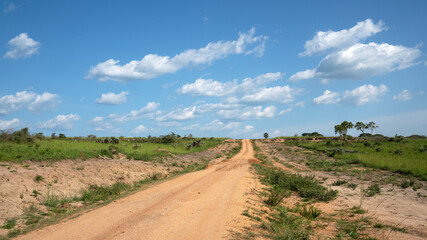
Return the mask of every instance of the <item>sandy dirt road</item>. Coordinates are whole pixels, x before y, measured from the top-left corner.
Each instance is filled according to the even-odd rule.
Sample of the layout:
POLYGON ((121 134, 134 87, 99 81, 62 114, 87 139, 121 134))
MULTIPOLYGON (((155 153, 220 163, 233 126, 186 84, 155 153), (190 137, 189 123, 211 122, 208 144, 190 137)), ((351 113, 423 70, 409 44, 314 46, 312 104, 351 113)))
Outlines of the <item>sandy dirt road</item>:
POLYGON ((252 146, 249 140, 242 140, 242 151, 231 159, 211 166, 204 170, 187 174, 118 200, 108 205, 86 213, 76 218, 40 229, 23 236, 17 239, 45 240, 52 239, 177 239, 230 239, 233 231, 238 231, 242 227, 251 224, 247 218, 241 215, 245 208, 246 196, 251 190, 257 187, 257 181, 249 171, 250 163, 255 162, 252 146))

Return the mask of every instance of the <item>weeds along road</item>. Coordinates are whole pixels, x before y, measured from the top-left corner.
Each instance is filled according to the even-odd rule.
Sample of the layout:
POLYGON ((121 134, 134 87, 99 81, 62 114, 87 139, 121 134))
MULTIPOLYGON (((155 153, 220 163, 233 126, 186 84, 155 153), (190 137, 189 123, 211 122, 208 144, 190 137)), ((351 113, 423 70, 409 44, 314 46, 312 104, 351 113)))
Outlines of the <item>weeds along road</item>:
POLYGON ((226 239, 231 238, 233 232, 251 224, 248 219, 241 215, 245 208, 246 194, 256 187, 256 181, 249 170, 250 164, 254 159, 252 146, 249 140, 243 140, 242 149, 236 156, 231 159, 211 166, 204 170, 187 174, 118 200, 110 204, 61 223, 43 228, 22 236, 18 239, 44 240, 51 239, 180 239, 226 239))

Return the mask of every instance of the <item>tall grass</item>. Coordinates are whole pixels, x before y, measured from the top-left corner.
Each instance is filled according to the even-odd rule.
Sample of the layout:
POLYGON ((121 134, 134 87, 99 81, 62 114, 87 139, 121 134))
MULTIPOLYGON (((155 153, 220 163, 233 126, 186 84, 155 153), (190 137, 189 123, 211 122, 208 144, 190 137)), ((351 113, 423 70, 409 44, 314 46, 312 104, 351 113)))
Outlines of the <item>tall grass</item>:
MULTIPOLYGON (((343 146, 342 149, 349 151, 356 151, 352 153, 343 151, 335 151, 335 154, 331 154, 334 158, 347 161, 347 162, 360 163, 368 167, 378 168, 395 172, 413 175, 427 180, 427 139, 405 139, 401 141, 390 141, 389 139, 379 140, 360 140, 343 146)), ((306 148, 332 153, 331 150, 341 150, 340 142, 329 140, 325 140, 321 142, 293 142, 297 145, 306 148)))
POLYGON ((220 144, 225 139, 219 138, 213 138, 211 139, 202 139, 203 145, 199 147, 187 148, 185 147, 194 140, 184 140, 174 143, 145 143, 123 142, 114 145, 115 152, 111 151, 111 144, 100 143, 93 141, 86 141, 64 140, 57 139, 53 140, 37 140, 34 142, 28 143, 0 142, 0 161, 5 161, 18 162, 26 160, 51 160, 74 159, 85 159, 100 156, 106 156, 111 157, 114 152, 122 153, 136 160, 144 160, 148 161, 154 157, 165 156, 172 154, 182 154, 202 151, 220 144))

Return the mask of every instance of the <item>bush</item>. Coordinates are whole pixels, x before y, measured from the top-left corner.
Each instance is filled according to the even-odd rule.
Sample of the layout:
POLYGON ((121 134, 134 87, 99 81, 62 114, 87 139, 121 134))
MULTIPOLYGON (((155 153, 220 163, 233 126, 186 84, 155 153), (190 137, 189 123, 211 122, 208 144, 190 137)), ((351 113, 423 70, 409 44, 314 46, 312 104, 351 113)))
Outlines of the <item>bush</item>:
POLYGON ((269 195, 267 200, 265 200, 265 203, 271 206, 275 206, 279 204, 282 200, 285 197, 289 197, 291 194, 292 193, 288 190, 283 189, 281 188, 277 185, 273 185, 269 192, 269 195))
POLYGON ((380 186, 378 184, 374 184, 368 187, 368 188, 364 190, 365 195, 369 197, 371 197, 377 194, 380 194, 381 192, 380 186))
POLYGON ((310 206, 308 209, 308 206, 303 207, 299 208, 299 213, 303 216, 309 219, 315 219, 321 215, 322 211, 320 209, 313 207, 315 206, 310 206))

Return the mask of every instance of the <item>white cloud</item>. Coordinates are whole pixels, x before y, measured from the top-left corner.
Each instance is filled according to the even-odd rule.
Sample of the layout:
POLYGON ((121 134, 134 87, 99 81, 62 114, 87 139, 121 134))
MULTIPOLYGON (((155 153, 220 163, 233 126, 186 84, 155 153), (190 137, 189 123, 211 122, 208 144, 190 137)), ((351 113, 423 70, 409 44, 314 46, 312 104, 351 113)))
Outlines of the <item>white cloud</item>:
POLYGON ((128 114, 121 116, 117 114, 110 114, 109 119, 110 117, 113 121, 120 122, 126 122, 128 121, 140 119, 146 117, 153 117, 157 108, 158 108, 160 104, 158 103, 152 102, 148 102, 147 105, 138 110, 133 110, 128 114))
POLYGON ((14 119, 7 121, 9 120, 0 120, 0 130, 5 130, 12 129, 18 126, 22 122, 19 119, 15 118, 14 119))
POLYGON ((50 93, 49 92, 45 92, 41 95, 37 95, 34 101, 28 105, 28 109, 33 112, 38 113, 47 110, 55 108, 60 102, 58 98, 59 98, 59 95, 50 93))
POLYGON ((56 129, 60 130, 71 129, 72 127, 72 123, 80 120, 80 116, 76 114, 69 114, 67 115, 59 115, 57 116, 53 119, 38 124, 38 127, 42 129, 56 129))
POLYGON ((8 43, 10 50, 5 53, 4 58, 18 59, 19 58, 27 58, 36 53, 37 53, 40 46, 40 43, 28 37, 27 33, 22 33, 17 36, 9 41, 8 43))
POLYGON ((121 104, 125 102, 126 102, 126 96, 130 93, 127 91, 123 91, 120 93, 116 94, 111 92, 101 94, 101 98, 99 98, 95 101, 100 104, 117 105, 121 104))
POLYGON ((311 69, 296 73, 289 78, 290 81, 297 81, 310 78, 333 79, 349 79, 356 80, 368 78, 370 77, 408 68, 416 64, 415 61, 421 54, 420 50, 416 48, 412 48, 396 45, 392 45, 385 43, 379 44, 371 42, 367 44, 358 43, 346 49, 332 53, 323 58, 319 64, 315 69, 311 69))
POLYGON ((118 81, 143 80, 154 78, 164 74, 174 73, 182 68, 187 67, 208 64, 218 59, 222 59, 232 54, 249 54, 253 53, 258 55, 262 55, 264 50, 264 43, 268 37, 264 36, 254 36, 255 32, 254 27, 246 33, 240 33, 238 39, 233 41, 221 41, 208 43, 206 46, 199 49, 190 49, 180 53, 173 57, 167 56, 159 56, 155 54, 149 54, 145 56, 140 60, 134 60, 123 65, 119 65, 119 60, 109 59, 90 68, 87 78, 97 78, 101 81, 113 80, 118 81))
POLYGON ((340 100, 339 96, 338 98, 338 93, 327 90, 325 90, 323 94, 324 95, 322 95, 318 97, 313 99, 313 103, 317 105, 324 104, 335 104, 339 102, 340 100))
POLYGON ((222 83, 222 82, 215 81, 211 79, 206 79, 198 78, 194 83, 190 83, 186 84, 176 91, 180 94, 190 94, 193 96, 223 96, 231 94, 235 92, 237 85, 235 81, 222 83))
POLYGON ((178 108, 178 109, 172 111, 165 115, 156 117, 156 120, 159 121, 182 121, 195 118, 196 116, 195 114, 196 110, 196 106, 191 106, 193 107, 189 107, 182 109, 178 108))
POLYGON ((410 91, 405 89, 396 96, 393 96, 393 100, 406 101, 410 100, 412 99, 412 95, 410 91))
POLYGON ((3 13, 8 13, 13 11, 17 9, 17 7, 14 3, 10 3, 3 9, 3 13))
POLYGON ((299 102, 298 102, 294 104, 296 106, 302 108, 304 108, 305 104, 305 102, 303 101, 299 102))
POLYGON ((133 131, 134 134, 139 134, 147 132, 148 128, 143 125, 140 125, 136 127, 133 131))
POLYGON ((205 131, 213 131, 230 130, 235 129, 239 127, 241 123, 237 122, 230 122, 226 124, 219 120, 213 120, 212 122, 208 123, 201 127, 200 126, 200 130, 205 131))
POLYGON ((254 130, 254 127, 251 125, 246 125, 244 131, 246 133, 250 132, 254 130))
POLYGON ((294 81, 294 82, 305 79, 310 79, 315 77, 316 76, 316 72, 315 69, 306 69, 308 70, 298 72, 293 75, 289 78, 289 81, 294 81))
POLYGON ((105 122, 105 117, 98 116, 89 121, 89 123, 94 126, 94 130, 98 132, 107 131, 107 130, 111 130, 113 127, 110 122, 105 122))
POLYGON ((287 109, 280 111, 278 115, 282 115, 286 113, 288 113, 292 111, 292 108, 287 108, 287 109))
POLYGON ((59 95, 46 92, 40 95, 38 95, 32 92, 22 91, 17 93, 14 95, 7 95, 0 97, 0 116, 5 115, 11 112, 19 110, 26 106, 27 106, 30 111, 37 113, 54 108, 60 103, 59 99, 59 95))
POLYGON ((368 85, 363 85, 350 91, 344 91, 343 95, 342 102, 352 104, 358 106, 359 106, 378 101, 378 97, 383 95, 388 91, 387 87, 383 84, 382 84, 378 87, 377 87, 370 84, 368 85))
POLYGON ((265 85, 283 78, 284 73, 277 72, 275 73, 268 73, 262 74, 254 78, 245 78, 239 84, 236 80, 224 82, 215 81, 211 79, 198 79, 193 83, 188 83, 183 86, 177 90, 177 93, 182 94, 189 94, 195 96, 227 96, 234 95, 238 93, 244 93, 257 91, 257 88, 262 85, 265 85))
POLYGON ((32 101, 36 96, 36 94, 32 92, 22 91, 18 92, 14 95, 6 95, 1 97, 0 100, 0 115, 5 115, 11 112, 19 110, 32 101))
POLYGON ((342 103, 360 106, 379 101, 379 97, 384 95, 388 91, 387 87, 383 84, 379 86, 374 86, 370 84, 366 85, 366 84, 351 90, 346 90, 341 94, 327 90, 323 94, 323 95, 313 99, 313 104, 319 105, 322 104, 335 104, 342 103), (340 94, 342 97, 340 98, 340 94))
POLYGON ((294 96, 299 94, 302 91, 299 89, 291 88, 287 85, 282 87, 280 86, 273 87, 269 88, 263 88, 259 89, 256 93, 250 94, 243 96, 241 100, 242 102, 251 103, 258 103, 275 102, 279 102, 285 104, 289 103, 294 101, 294 96))
POLYGON ((323 52, 329 49, 334 49, 348 47, 377 33, 382 31, 386 29, 382 21, 377 22, 376 25, 371 19, 367 19, 364 21, 358 22, 355 26, 349 29, 344 29, 336 32, 330 30, 326 32, 321 31, 317 32, 314 38, 310 40, 305 43, 305 52, 298 54, 301 56, 309 56, 321 52, 323 52))
POLYGON ((255 119, 270 118, 275 116, 276 111, 276 107, 275 106, 271 106, 265 107, 263 110, 262 106, 254 106, 256 107, 251 107, 239 108, 228 110, 221 110, 217 112, 217 114, 225 119, 233 119, 244 120, 255 119))

